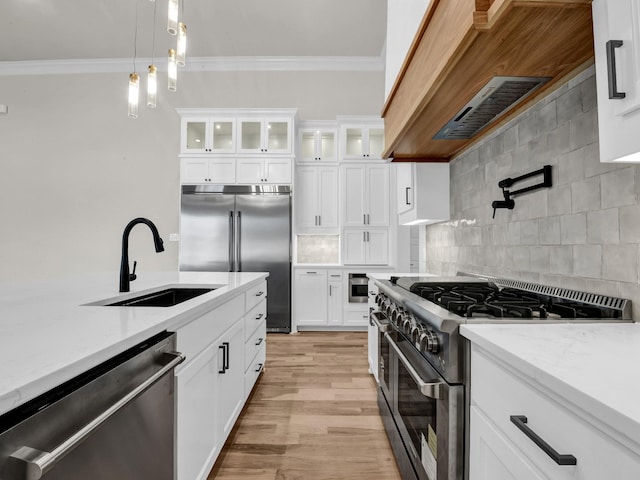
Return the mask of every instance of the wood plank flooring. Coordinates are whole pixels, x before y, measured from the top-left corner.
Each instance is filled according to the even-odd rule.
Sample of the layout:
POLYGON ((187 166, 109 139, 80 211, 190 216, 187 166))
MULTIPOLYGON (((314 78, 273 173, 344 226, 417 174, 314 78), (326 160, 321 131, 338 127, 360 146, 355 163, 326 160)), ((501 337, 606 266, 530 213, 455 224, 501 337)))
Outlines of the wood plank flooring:
POLYGON ((378 412, 375 381, 368 371, 366 332, 304 332, 293 335, 269 334, 267 341, 267 360, 265 369, 208 478, 221 480, 401 480, 400 476, 378 412))

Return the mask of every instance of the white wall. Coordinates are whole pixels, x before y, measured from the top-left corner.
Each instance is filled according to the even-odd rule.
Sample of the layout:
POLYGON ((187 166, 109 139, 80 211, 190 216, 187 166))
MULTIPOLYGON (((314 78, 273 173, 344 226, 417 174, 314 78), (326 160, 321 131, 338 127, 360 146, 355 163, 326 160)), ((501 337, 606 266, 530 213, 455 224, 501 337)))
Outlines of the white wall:
POLYGON ((395 82, 396 78, 403 63, 408 50, 412 43, 416 32, 431 1, 432 0, 390 0, 387 4, 387 29, 386 52, 385 94, 385 99, 388 97, 389 93, 395 82))
POLYGON ((156 223, 165 242, 166 252, 156 255, 148 228, 138 225, 131 234, 130 260, 138 259, 138 272, 177 269, 177 244, 169 241, 169 233, 178 232, 179 190, 179 118, 174 109, 181 107, 297 107, 302 120, 331 119, 338 115, 379 115, 383 101, 383 72, 181 72, 177 93, 160 92, 158 109, 152 111, 141 105, 139 119, 129 119, 126 114, 127 74, 0 76, 0 103, 9 105, 9 115, 0 120, 0 283, 59 276, 79 272, 118 271, 122 231, 127 222, 137 216, 147 217, 156 223))

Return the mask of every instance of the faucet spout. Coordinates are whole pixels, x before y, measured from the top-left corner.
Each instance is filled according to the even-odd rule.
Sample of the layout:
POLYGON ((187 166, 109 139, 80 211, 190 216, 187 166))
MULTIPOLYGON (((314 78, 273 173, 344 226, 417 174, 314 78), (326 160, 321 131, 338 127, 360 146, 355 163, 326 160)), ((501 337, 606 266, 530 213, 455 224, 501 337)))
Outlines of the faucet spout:
POLYGON ((164 251, 163 241, 154 223, 148 219, 139 216, 128 223, 124 230, 122 240, 122 250, 120 274, 120 292, 130 292, 130 281, 136 278, 130 274, 129 268, 128 245, 129 234, 134 226, 140 223, 147 225, 152 232, 155 250, 157 253, 164 251))

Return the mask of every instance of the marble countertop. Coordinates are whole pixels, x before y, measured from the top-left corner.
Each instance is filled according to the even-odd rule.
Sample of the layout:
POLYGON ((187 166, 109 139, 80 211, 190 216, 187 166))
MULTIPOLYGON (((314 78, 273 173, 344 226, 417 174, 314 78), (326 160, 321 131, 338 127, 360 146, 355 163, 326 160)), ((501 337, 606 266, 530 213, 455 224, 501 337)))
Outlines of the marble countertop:
POLYGON ((15 285, 3 285, 0 289, 0 415, 161 331, 175 329, 223 303, 266 278, 267 273, 183 272, 140 273, 137 280, 131 283, 131 292, 119 294, 118 273, 83 275, 15 285), (172 307, 119 307, 91 306, 86 304, 112 298, 125 298, 147 290, 158 290, 165 286, 177 284, 218 287, 213 291, 172 307))
POLYGON ((519 371, 534 382, 550 390, 640 445, 640 386, 638 370, 640 366, 640 323, 568 324, 530 324, 510 325, 496 324, 462 325, 460 330, 465 337, 519 371))

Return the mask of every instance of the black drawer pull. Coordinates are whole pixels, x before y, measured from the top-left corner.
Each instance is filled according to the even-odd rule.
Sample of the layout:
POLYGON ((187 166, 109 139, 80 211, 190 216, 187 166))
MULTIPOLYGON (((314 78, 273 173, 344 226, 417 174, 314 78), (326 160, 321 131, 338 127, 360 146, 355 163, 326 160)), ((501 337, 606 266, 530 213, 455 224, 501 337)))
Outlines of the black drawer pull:
POLYGON ((626 93, 617 91, 617 74, 615 58, 615 49, 623 46, 623 41, 619 40, 611 40, 606 43, 607 69, 608 73, 608 81, 609 99, 625 99, 626 93))
POLYGON ((577 460, 573 455, 567 454, 560 454, 554 449, 531 429, 526 425, 528 417, 520 415, 510 415, 510 421, 518 428, 553 460, 557 465, 577 465, 577 460))

